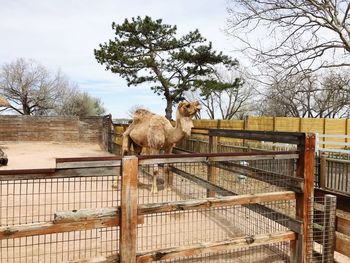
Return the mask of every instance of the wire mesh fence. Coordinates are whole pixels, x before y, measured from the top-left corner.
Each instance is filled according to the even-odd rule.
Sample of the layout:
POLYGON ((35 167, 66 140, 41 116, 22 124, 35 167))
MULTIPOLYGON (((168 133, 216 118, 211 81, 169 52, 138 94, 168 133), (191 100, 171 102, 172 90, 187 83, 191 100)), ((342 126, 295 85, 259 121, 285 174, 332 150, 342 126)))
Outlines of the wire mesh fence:
MULTIPOLYGON (((226 205, 215 207, 207 206, 188 209, 178 209, 168 212, 145 214, 137 227, 136 247, 139 254, 170 249, 179 247, 197 250, 193 255, 180 256, 176 259, 160 259, 161 262, 230 262, 234 259, 238 262, 290 262, 290 243, 293 237, 292 224, 296 216, 296 206, 294 198, 275 201, 226 205), (207 253, 200 253, 201 248, 218 246, 227 240, 237 242, 238 246, 207 253), (288 239, 279 239, 280 234, 288 239)), ((291 187, 297 188, 299 182, 296 177, 297 155, 292 152, 257 156, 244 155, 200 157, 200 161, 189 156, 185 159, 168 158, 170 162, 155 160, 138 165, 138 182, 137 193, 139 206, 171 203, 176 201, 193 202, 210 197, 227 197, 263 194, 270 195, 277 192, 290 192, 291 187), (155 174, 158 191, 157 195, 151 192, 155 174)), ((8 227, 49 222, 54 221, 56 212, 91 208, 116 207, 120 205, 121 179, 115 172, 109 174, 94 172, 83 173, 79 176, 66 172, 58 177, 42 176, 29 178, 0 179, 0 227, 8 227), (117 179, 117 189, 112 186, 117 179)), ((119 251, 119 227, 111 226, 84 230, 28 236, 17 238, 8 238, 0 240, 1 249, 0 262, 62 262, 106 256, 117 255, 119 251)))
POLYGON ((311 224, 312 230, 308 239, 308 243, 309 251, 312 252, 308 256, 309 262, 324 262, 326 263, 334 261, 335 236, 336 214, 336 197, 331 195, 326 195, 323 197, 314 197, 311 201, 313 209, 310 211, 312 220, 311 224))
MULTIPOLYGON (((183 247, 220 241, 234 238, 245 237, 247 242, 254 242, 254 237, 274 234, 289 230, 290 216, 295 216, 295 200, 269 202, 260 204, 242 205, 184 211, 179 211, 154 214, 145 216, 144 224, 138 226, 138 234, 137 245, 138 251, 148 251, 178 247, 183 247)), ((139 204, 163 203, 175 201, 203 199, 212 196, 231 196, 248 194, 269 193, 287 190, 290 184, 281 173, 274 176, 268 171, 264 174, 259 170, 253 170, 254 166, 250 159, 225 162, 221 161, 211 162, 176 162, 161 164, 143 165, 139 166, 139 204), (151 194, 152 180, 154 174, 157 174, 157 183, 159 191, 156 195, 151 194), (210 180, 210 173, 215 169, 215 181, 210 180), (248 167, 244 166, 249 162, 253 165, 248 167), (242 171, 247 171, 246 175, 242 175, 242 171), (245 176, 244 181, 241 176, 245 176)), ((224 252, 208 253, 192 256, 182 257, 176 260, 164 260, 160 262, 232 262, 233 257, 238 262, 289 262, 289 241, 249 248, 230 250, 224 252)), ((261 160, 258 165, 270 163, 277 164, 286 160, 276 160, 272 158, 268 160, 261 160)), ((283 166, 287 169, 295 169, 295 166, 283 166)), ((288 174, 293 174, 294 171, 284 170, 288 174)), ((292 155, 291 160, 295 161, 292 155)))
MULTIPOLYGON (((88 176, 60 178, 50 178, 50 176, 39 175, 43 178, 35 179, 3 179, 0 175, 0 227, 5 228, 31 226, 41 223, 49 223, 54 221, 54 214, 58 211, 63 211, 116 206, 120 203, 119 191, 111 187, 116 175, 99 176, 97 173, 95 176, 88 176)), ((108 228, 90 229, 78 231, 39 235, 4 239, 0 240, 0 262, 16 263, 21 262, 63 262, 71 260, 89 258, 99 255, 106 255, 116 251, 118 239, 117 227, 106 227, 108 228)))

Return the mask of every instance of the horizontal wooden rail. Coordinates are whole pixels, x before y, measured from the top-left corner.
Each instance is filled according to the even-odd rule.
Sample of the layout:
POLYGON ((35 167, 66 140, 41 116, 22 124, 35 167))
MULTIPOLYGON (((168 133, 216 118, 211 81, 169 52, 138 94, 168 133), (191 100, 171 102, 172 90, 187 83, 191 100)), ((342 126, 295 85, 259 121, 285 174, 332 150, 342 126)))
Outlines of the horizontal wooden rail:
MULTIPOLYGON (((38 235, 76 231, 86 230, 116 226, 119 226, 120 218, 119 208, 112 207, 110 208, 86 209, 56 212, 54 220, 51 222, 43 222, 0 227, 0 239, 9 239, 38 235)), ((143 224, 143 217, 138 215, 138 223, 143 224)))
MULTIPOLYGON (((176 259, 181 257, 192 256, 209 253, 218 253, 229 250, 246 248, 267 245, 282 242, 286 242, 295 240, 296 236, 293 231, 287 231, 283 232, 279 232, 267 234, 263 234, 252 236, 245 236, 233 238, 222 241, 201 243, 199 244, 171 248, 137 253, 137 263, 141 263, 171 259, 176 259)), ((107 257, 98 257, 88 260, 81 260, 73 261, 70 263, 92 263, 97 262, 112 263, 116 263, 120 262, 119 254, 115 254, 107 257)))
POLYGON ((48 169, 42 170, 44 169, 8 170, 0 170, 0 181, 24 180, 31 179, 31 180, 36 179, 48 179, 61 178, 84 177, 89 177, 93 176, 96 177, 100 177, 112 175, 120 175, 120 164, 118 167, 117 163, 115 166, 111 166, 82 168, 83 167, 77 168, 52 169, 48 169))
MULTIPOLYGON (((297 159, 299 155, 298 156, 298 151, 282 151, 278 152, 264 151, 255 151, 253 152, 225 153, 190 153, 159 155, 144 155, 138 156, 140 165, 154 164, 177 163, 181 162, 185 163, 194 162, 205 162, 209 160, 214 161, 220 161, 227 160, 225 161, 256 160, 281 159, 297 159)), ((180 150, 177 151, 180 152, 180 150)))
POLYGON ((69 169, 86 168, 105 167, 114 167, 121 166, 121 160, 103 160, 99 161, 82 161, 62 162, 56 163, 56 168, 59 169, 69 169))
POLYGON ((337 232, 336 231, 335 244, 335 251, 337 251, 337 252, 347 256, 348 257, 350 257, 350 248, 349 250, 350 244, 350 237, 347 235, 337 232))
POLYGON ((305 133, 291 132, 282 132, 260 131, 250 131, 219 129, 209 129, 209 136, 213 136, 233 138, 252 140, 265 141, 285 143, 298 145, 301 144, 305 136, 305 133))
POLYGON ((202 129, 196 128, 192 128, 191 133, 191 134, 198 135, 208 135, 209 133, 208 129, 202 129))
POLYGON ((142 263, 154 261, 175 259, 180 257, 189 256, 193 256, 208 253, 212 253, 226 251, 228 250, 245 248, 271 244, 275 243, 295 240, 295 233, 291 231, 282 232, 267 234, 263 234, 252 236, 246 236, 234 238, 223 241, 213 242, 209 242, 188 246, 178 247, 147 252, 139 253, 137 255, 137 262, 142 263))
POLYGON ((350 164, 350 160, 342 159, 330 158, 326 157, 325 160, 329 162, 334 162, 339 163, 350 164))
POLYGON ((58 163, 75 162, 79 162, 96 161, 110 161, 121 160, 121 157, 113 156, 93 156, 91 157, 76 157, 60 158, 56 158, 56 164, 58 163))
POLYGON ((235 196, 227 196, 215 198, 209 198, 190 200, 172 202, 152 204, 147 204, 139 205, 138 212, 139 215, 143 215, 155 213, 180 211, 204 209, 238 205, 255 204, 259 203, 276 201, 291 200, 295 200, 295 193, 292 191, 285 191, 283 192, 279 192, 256 194, 250 194, 235 196))

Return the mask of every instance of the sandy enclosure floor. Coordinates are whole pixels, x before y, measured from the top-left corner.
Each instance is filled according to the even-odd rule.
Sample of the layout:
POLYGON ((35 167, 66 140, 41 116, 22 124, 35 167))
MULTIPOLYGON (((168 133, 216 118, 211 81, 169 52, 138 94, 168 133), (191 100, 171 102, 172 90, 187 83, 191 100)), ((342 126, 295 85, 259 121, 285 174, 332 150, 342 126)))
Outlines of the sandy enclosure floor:
POLYGON ((98 144, 80 143, 36 142, 12 142, 0 141, 0 148, 8 155, 8 166, 1 166, 0 170, 23 169, 50 168, 55 168, 55 158, 80 157, 110 156, 113 156, 111 154, 101 148, 98 144))

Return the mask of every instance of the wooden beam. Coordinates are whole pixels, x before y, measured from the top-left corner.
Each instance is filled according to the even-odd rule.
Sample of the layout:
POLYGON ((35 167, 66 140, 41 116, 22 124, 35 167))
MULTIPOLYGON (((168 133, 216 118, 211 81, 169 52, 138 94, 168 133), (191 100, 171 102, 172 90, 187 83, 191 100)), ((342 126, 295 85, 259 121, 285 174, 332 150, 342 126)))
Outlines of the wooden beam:
POLYGON ((94 220, 94 221, 105 218, 114 217, 119 218, 120 213, 119 210, 121 208, 113 207, 108 207, 106 208, 94 208, 75 210, 63 211, 59 211, 54 214, 54 218, 53 222, 57 224, 60 223, 68 223, 85 221, 94 220))
POLYGON ((308 258, 310 257, 312 252, 312 247, 308 246, 309 238, 311 235, 312 228, 310 228, 312 206, 311 205, 311 201, 313 197, 314 187, 314 172, 315 150, 315 134, 309 133, 303 135, 303 137, 300 141, 298 148, 300 152, 300 156, 297 163, 297 176, 303 179, 303 193, 297 193, 296 198, 296 216, 303 221, 303 229, 302 234, 299 234, 297 238, 296 251, 298 253, 295 258, 297 263, 301 262, 306 263, 308 262, 308 258))
POLYGON ((119 263, 120 261, 120 259, 119 254, 113 254, 109 256, 99 256, 87 259, 81 259, 69 261, 66 263, 119 263))
MULTIPOLYGON (((4 226, 0 227, 0 239, 6 239, 38 235, 76 231, 86 230, 116 226, 119 226, 120 222, 120 207, 109 207, 107 208, 85 209, 66 211, 55 212, 54 219, 52 222, 45 222, 25 224, 10 226, 4 226)), ((143 224, 144 220, 144 216, 138 216, 137 219, 138 224, 143 224)))
POLYGON ((204 129, 192 128, 191 133, 191 134, 204 135, 208 135, 208 129, 204 129))
POLYGON ((350 237, 341 233, 337 232, 336 231, 335 246, 335 250, 340 253, 347 256, 348 257, 350 257, 350 248, 349 250, 350 244, 350 237))
POLYGON ((120 166, 111 167, 100 167, 68 169, 44 169, 46 170, 41 169, 21 170, 0 170, 0 181, 8 181, 28 179, 46 179, 61 178, 84 177, 88 177, 92 176, 96 177, 100 177, 112 175, 120 175, 120 166))
POLYGON ((282 192, 278 192, 257 194, 251 194, 232 196, 221 197, 189 200, 169 202, 165 203, 147 204, 139 205, 138 212, 139 215, 144 215, 163 212, 170 212, 179 211, 194 210, 211 208, 215 208, 227 206, 241 205, 252 204, 256 204, 266 202, 278 201, 293 200, 295 199, 295 193, 291 191, 286 191, 282 192))
POLYGON ((120 263, 136 263, 137 229, 137 219, 138 179, 138 160, 136 156, 128 156, 123 158, 122 169, 121 196, 121 206, 120 239, 119 237, 120 245, 120 263))
POLYGON ((103 167, 116 167, 121 166, 121 160, 105 160, 101 161, 86 161, 68 162, 64 162, 56 163, 56 168, 59 169, 67 169, 71 168, 75 169, 80 168, 84 168, 103 167))
POLYGON ((119 219, 115 217, 107 217, 102 219, 96 220, 75 222, 69 223, 58 223, 48 222, 40 223, 24 224, 12 226, 4 227, 0 227, 0 239, 10 239, 30 236, 51 234, 54 233, 60 233, 74 231, 88 230, 92 229, 110 227, 119 225, 119 219))
POLYGON ((56 164, 59 163, 73 162, 77 162, 98 161, 110 161, 117 160, 121 161, 121 158, 116 156, 95 156, 90 157, 78 157, 60 158, 56 158, 56 164))
POLYGON ((339 233, 345 234, 349 236, 350 236, 350 214, 345 212, 338 212, 337 210, 336 223, 336 231, 341 232, 339 233), (346 216, 343 215, 345 214, 346 216))
POLYGON ((220 156, 208 157, 213 161, 217 162, 224 161, 244 161, 255 160, 253 161, 260 160, 281 160, 298 159, 299 155, 293 152, 294 153, 282 154, 276 154, 276 152, 275 151, 273 155, 272 152, 273 154, 272 150, 269 155, 248 155, 232 156, 220 156))
POLYGON ((140 165, 147 164, 159 164, 179 162, 186 162, 184 163, 193 162, 199 162, 204 161, 210 158, 214 161, 240 160, 255 159, 253 160, 278 159, 293 159, 298 158, 298 151, 281 151, 277 152, 269 151, 251 151, 251 152, 217 153, 181 153, 174 155, 175 154, 152 155, 139 155, 138 157, 140 165))
POLYGON ((208 253, 215 253, 230 250, 237 249, 246 248, 277 243, 279 242, 290 241, 295 239, 295 233, 291 231, 284 232, 275 233, 267 234, 263 234, 252 236, 246 236, 229 239, 224 241, 214 242, 208 242, 190 246, 177 247, 173 248, 151 251, 137 254, 137 263, 142 263, 155 261, 164 260, 176 259, 180 257, 193 256, 208 253))
POLYGON ((253 140, 264 141, 276 142, 294 144, 299 144, 303 137, 303 133, 291 132, 279 132, 257 131, 227 130, 225 129, 209 129, 209 136, 211 135, 213 136, 233 138, 253 140))
POLYGON ((74 231, 88 230, 92 229, 108 227, 117 226, 119 225, 119 218, 115 216, 111 217, 102 217, 98 219, 92 220, 85 220, 72 222, 62 223, 49 222, 39 223, 24 224, 12 226, 8 226, 0 227, 0 239, 10 239, 38 235, 42 235, 56 233, 60 233, 74 231))

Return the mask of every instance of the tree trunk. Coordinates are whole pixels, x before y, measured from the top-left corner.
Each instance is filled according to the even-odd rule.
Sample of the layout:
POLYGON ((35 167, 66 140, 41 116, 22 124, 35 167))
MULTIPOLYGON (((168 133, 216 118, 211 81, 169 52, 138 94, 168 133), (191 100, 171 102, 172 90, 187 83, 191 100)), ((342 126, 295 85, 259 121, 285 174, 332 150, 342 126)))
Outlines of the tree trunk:
POLYGON ((28 104, 24 103, 23 104, 23 115, 30 115, 30 108, 28 104))
POLYGON ((167 98, 166 102, 167 101, 165 112, 165 117, 169 120, 173 119, 172 118, 172 100, 168 98, 167 98))

